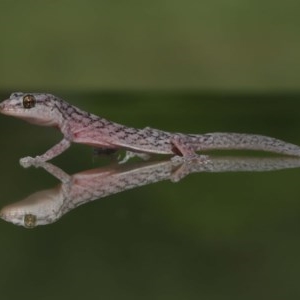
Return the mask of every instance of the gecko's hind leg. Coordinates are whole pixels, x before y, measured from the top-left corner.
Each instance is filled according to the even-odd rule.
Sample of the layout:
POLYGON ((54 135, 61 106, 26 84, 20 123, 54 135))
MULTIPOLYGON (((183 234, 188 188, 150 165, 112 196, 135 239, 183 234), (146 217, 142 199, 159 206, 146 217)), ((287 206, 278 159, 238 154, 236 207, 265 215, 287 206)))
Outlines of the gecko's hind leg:
POLYGON ((130 151, 126 151, 125 156, 120 162, 119 160, 119 164, 121 164, 125 163, 130 159, 134 157, 138 157, 144 160, 148 160, 150 157, 150 155, 146 153, 139 153, 130 151))
POLYGON ((178 134, 174 134, 171 138, 171 143, 173 146, 173 152, 178 155, 172 158, 172 161, 180 161, 186 162, 188 163, 197 160, 195 161, 201 160, 199 161, 208 160, 208 156, 204 155, 198 155, 195 151, 190 141, 189 137, 187 137, 183 135, 178 134))

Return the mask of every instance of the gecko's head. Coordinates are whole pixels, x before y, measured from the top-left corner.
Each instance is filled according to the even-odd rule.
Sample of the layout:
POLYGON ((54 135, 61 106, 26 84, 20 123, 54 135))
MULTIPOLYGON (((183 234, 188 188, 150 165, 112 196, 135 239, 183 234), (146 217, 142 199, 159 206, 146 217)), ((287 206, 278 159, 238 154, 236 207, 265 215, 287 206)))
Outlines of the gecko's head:
POLYGON ((59 219, 62 215, 62 209, 63 197, 61 194, 61 184, 51 189, 39 191, 32 194, 20 201, 13 203, 1 208, 0 213, 0 218, 8 222, 28 228, 33 228, 40 225, 46 225, 54 222, 59 219))
POLYGON ((18 92, 11 94, 10 98, 0 103, 0 113, 7 115, 14 116, 21 119, 25 120, 28 122, 40 125, 49 126, 54 126, 58 125, 58 119, 57 121, 53 112, 55 109, 56 97, 50 94, 32 93, 24 93, 18 92))

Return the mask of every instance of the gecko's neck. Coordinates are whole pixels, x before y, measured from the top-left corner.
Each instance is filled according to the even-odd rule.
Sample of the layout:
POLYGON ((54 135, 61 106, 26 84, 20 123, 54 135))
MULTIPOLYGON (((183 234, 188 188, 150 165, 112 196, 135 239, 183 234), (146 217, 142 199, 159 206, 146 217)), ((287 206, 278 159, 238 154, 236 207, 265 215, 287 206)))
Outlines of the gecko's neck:
POLYGON ((55 107, 56 111, 55 115, 56 121, 60 130, 64 133, 80 128, 86 127, 93 122, 98 120, 101 118, 95 115, 94 115, 82 110, 75 106, 71 105, 63 100, 61 99, 56 99, 55 107))
POLYGON ((59 118, 65 120, 76 121, 79 117, 82 118, 83 118, 89 115, 90 114, 86 112, 72 105, 71 105, 63 100, 58 98, 56 98, 55 101, 55 107, 57 111, 57 115, 60 115, 59 118))

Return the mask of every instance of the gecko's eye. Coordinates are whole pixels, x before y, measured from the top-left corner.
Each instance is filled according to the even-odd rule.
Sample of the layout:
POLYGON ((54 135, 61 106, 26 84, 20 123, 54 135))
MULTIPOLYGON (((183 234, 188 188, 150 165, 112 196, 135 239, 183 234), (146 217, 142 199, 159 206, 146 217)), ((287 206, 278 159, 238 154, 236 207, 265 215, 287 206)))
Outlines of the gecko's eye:
POLYGON ((23 107, 27 109, 31 108, 35 106, 36 100, 34 96, 32 95, 25 95, 23 98, 23 107))
POLYGON ((36 216, 32 214, 26 214, 24 217, 24 226, 27 228, 34 228, 36 225, 36 216))

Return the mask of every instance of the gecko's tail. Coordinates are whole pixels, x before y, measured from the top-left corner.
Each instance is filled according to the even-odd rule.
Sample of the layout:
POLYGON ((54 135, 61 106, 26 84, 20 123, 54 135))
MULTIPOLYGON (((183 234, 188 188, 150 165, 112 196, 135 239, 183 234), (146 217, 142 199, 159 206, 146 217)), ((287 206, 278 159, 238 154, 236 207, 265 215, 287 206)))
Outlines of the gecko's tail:
POLYGON ((195 151, 216 150, 220 149, 225 150, 249 150, 264 151, 282 154, 287 155, 300 157, 300 146, 285 142, 281 140, 267 136, 251 134, 227 133, 221 133, 217 132, 215 133, 211 133, 200 135, 189 135, 191 139, 191 145, 195 151))

